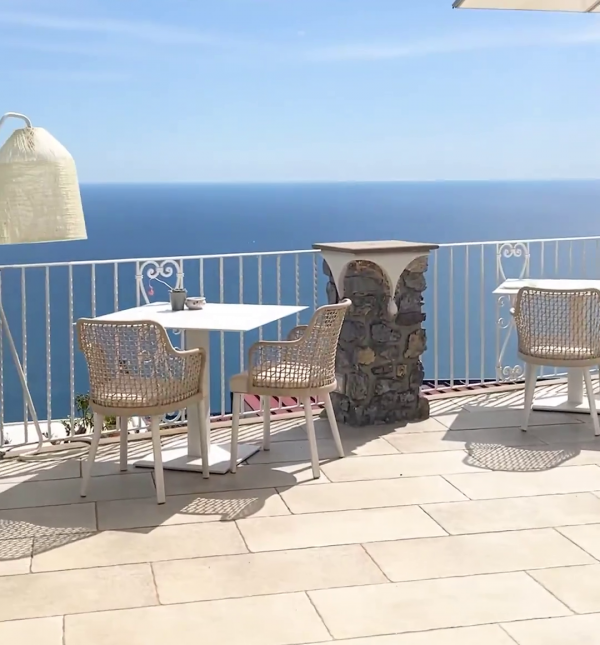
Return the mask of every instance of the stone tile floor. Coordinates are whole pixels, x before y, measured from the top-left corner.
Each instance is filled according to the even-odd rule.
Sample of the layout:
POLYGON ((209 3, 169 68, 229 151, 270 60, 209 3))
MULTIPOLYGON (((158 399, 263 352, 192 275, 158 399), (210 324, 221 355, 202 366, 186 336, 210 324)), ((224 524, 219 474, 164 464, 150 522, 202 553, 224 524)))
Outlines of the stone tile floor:
MULTIPOLYGON (((404 427, 341 428, 348 457, 337 461, 326 421, 316 421, 323 467, 321 480, 312 480, 302 420, 290 419, 273 423, 272 450, 255 455, 236 475, 214 476, 207 482, 197 474, 166 472, 167 504, 156 506, 152 473, 133 469, 119 475, 116 446, 104 446, 87 499, 79 498, 80 463, 77 456, 65 461, 0 462, 0 643, 52 645, 197 645, 284 645, 332 642, 347 645, 560 645, 600 642, 600 439, 595 439, 587 416, 534 412, 529 433, 519 431, 521 392, 436 400, 429 421, 404 427)), ((130 443, 131 462, 150 450, 148 441, 130 443)), ((260 427, 244 426, 244 440, 259 440, 260 427)), ((214 430, 214 441, 226 439, 228 430, 214 430)), ((171 444, 184 441, 178 436, 164 441, 171 444)))

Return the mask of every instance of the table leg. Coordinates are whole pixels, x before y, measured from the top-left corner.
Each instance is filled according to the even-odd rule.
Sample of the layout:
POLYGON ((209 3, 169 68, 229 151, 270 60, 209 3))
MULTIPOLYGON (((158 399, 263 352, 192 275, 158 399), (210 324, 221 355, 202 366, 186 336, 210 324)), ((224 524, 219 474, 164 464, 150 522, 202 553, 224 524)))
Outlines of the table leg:
MULTIPOLYGON (((203 388, 205 394, 206 428, 210 428, 210 336, 208 331, 200 330, 188 330, 185 335, 186 343, 186 349, 202 348, 205 352, 205 366, 203 388)), ((193 406, 187 409, 188 432, 187 436, 188 446, 188 456, 196 458, 200 458, 201 454, 201 440, 200 427, 197 408, 193 406)), ((210 432, 209 434, 209 449, 210 447, 210 432)))
MULTIPOLYGON (((589 405, 587 397, 583 396, 584 392, 583 383, 583 370, 579 368, 569 368, 567 376, 567 395, 549 396, 539 395, 534 399, 533 406, 533 410, 544 411, 550 411, 580 413, 589 414, 589 405)), ((600 402, 596 402, 598 407, 600 402)))
MULTIPOLYGON (((202 472, 201 445, 201 435, 197 407, 191 406, 187 412, 188 431, 187 436, 187 448, 172 449, 163 451, 163 468, 169 470, 202 472)), ((210 332, 203 330, 187 330, 185 334, 186 344, 186 349, 204 348, 206 356, 206 365, 204 380, 206 427, 210 429, 210 332)), ((209 439, 209 449, 210 473, 215 474, 224 474, 228 472, 230 467, 230 443, 217 445, 211 444, 209 439)), ((260 450, 260 446, 255 444, 238 444, 238 463, 241 463, 260 450)), ((154 462, 151 455, 134 464, 139 467, 154 467, 154 462)))
POLYGON ((584 390, 583 385, 583 369, 572 368, 568 370, 568 382, 567 384, 568 392, 567 396, 568 402, 576 406, 582 403, 584 390))

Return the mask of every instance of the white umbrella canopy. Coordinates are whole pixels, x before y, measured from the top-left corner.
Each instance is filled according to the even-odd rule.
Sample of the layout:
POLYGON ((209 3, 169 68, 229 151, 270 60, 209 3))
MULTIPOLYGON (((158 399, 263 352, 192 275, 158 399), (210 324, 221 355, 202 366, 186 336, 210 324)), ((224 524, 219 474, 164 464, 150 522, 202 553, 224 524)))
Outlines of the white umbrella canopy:
POLYGON ((600 13, 600 0, 455 0, 453 4, 453 8, 476 9, 495 9, 518 10, 541 11, 555 11, 589 13, 595 12, 600 13))

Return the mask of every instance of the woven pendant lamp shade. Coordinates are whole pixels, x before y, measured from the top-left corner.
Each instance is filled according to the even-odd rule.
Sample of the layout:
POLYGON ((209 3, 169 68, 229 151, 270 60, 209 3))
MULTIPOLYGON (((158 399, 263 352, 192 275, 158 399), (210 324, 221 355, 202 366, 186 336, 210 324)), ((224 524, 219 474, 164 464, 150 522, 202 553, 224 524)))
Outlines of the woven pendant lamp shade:
POLYGON ((86 229, 74 160, 66 149, 43 128, 27 127, 14 131, 0 149, 0 244, 13 244, 86 239, 86 229))

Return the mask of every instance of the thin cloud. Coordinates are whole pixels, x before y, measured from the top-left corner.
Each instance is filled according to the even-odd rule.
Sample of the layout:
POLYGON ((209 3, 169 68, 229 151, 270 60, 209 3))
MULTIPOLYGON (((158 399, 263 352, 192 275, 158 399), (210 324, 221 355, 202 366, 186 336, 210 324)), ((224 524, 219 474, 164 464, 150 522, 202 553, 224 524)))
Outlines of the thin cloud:
POLYGON ((558 32, 536 33, 530 32, 497 34, 499 33, 482 33, 423 40, 399 44, 354 44, 327 46, 310 50, 305 53, 305 58, 316 62, 377 61, 438 55, 493 49, 505 49, 523 47, 592 44, 600 43, 600 30, 586 30, 579 32, 557 33, 558 32))
POLYGON ((21 50, 53 55, 72 57, 81 57, 97 59, 105 58, 111 61, 119 60, 125 63, 156 60, 163 64, 173 62, 180 62, 181 58, 174 53, 171 48, 146 47, 134 46, 130 43, 117 44, 93 41, 87 42, 72 42, 60 39, 35 40, 29 39, 0 39, 0 56, 3 50, 8 51, 21 50))
POLYGON ((72 44, 64 42, 48 42, 32 40, 8 39, 2 39, 0 42, 0 48, 11 49, 15 48, 45 53, 52 54, 65 54, 81 56, 89 56, 96 57, 109 55, 114 56, 122 55, 121 50, 106 46, 97 46, 93 44, 72 44))
POLYGON ((52 70, 23 69, 11 71, 11 76, 25 77, 33 81, 43 82, 88 83, 119 83, 131 80, 131 75, 120 72, 86 71, 52 70))
POLYGON ((221 42, 217 37, 194 30, 148 22, 138 22, 109 19, 85 19, 56 17, 45 14, 14 12, 0 12, 0 24, 23 27, 57 31, 99 33, 114 35, 120 35, 156 44, 203 45, 209 45, 221 42))

